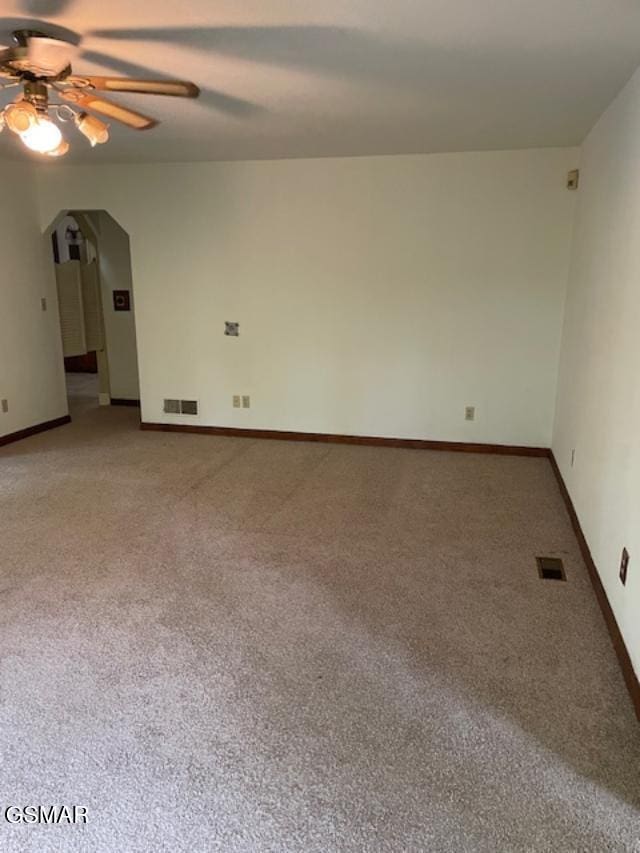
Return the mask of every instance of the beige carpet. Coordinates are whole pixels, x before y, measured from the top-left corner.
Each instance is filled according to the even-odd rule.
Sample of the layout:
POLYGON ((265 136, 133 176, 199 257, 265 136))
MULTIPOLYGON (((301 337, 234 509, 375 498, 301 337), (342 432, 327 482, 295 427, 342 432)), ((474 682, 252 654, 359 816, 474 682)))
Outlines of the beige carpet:
POLYGON ((0 850, 5 851, 372 851, 550 851, 631 851, 640 849, 640 731, 547 460, 138 432, 136 409, 98 409, 79 399, 74 424, 0 449, 1 576, 0 581, 0 850), (9 825, 3 811, 9 804, 74 804, 88 807, 87 826, 9 825), (566 560, 568 584, 539 581, 535 555, 557 554, 566 560))

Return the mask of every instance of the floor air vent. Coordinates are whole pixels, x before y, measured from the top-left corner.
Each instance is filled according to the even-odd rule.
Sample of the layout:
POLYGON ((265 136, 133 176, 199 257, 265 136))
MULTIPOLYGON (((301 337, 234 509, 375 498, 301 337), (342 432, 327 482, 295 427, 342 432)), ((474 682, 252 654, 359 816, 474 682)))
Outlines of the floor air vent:
POLYGON ((541 578, 545 580, 566 581, 566 577, 562 560, 554 557, 536 557, 540 579, 541 578))

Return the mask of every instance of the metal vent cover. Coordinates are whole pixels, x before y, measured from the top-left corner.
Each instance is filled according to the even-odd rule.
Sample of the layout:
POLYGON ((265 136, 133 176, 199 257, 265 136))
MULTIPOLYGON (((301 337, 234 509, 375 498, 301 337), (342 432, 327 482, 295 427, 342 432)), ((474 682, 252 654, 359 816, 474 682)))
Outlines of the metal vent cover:
POLYGON ((540 578, 545 580, 566 581, 566 576, 563 563, 560 558, 552 557, 537 557, 536 559, 540 578))
POLYGON ((191 415, 198 415, 198 402, 194 400, 180 400, 181 412, 182 414, 191 415))
POLYGON ((180 414, 180 401, 176 399, 164 399, 164 403, 163 408, 164 413, 176 414, 180 414))

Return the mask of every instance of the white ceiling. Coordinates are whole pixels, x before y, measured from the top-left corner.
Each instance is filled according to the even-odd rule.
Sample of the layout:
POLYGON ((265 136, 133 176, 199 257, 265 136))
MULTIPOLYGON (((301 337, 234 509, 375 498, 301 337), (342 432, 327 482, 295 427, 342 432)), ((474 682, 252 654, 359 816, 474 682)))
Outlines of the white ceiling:
MULTIPOLYGON (((112 141, 93 150, 73 131, 72 151, 64 161, 101 163, 332 156, 497 149, 577 145, 640 62, 640 4, 634 0, 297 0, 165 0, 145 3, 128 0, 3 0, 0 16, 0 39, 21 22, 48 21, 82 35, 75 72, 146 76, 165 75, 195 81, 204 91, 198 102, 148 96, 118 96, 122 102, 161 119, 160 126, 144 133, 112 126, 112 141)), ((0 138, 0 157, 30 156, 18 140, 6 131, 0 138)), ((0 92, 3 104, 11 96, 0 92)))

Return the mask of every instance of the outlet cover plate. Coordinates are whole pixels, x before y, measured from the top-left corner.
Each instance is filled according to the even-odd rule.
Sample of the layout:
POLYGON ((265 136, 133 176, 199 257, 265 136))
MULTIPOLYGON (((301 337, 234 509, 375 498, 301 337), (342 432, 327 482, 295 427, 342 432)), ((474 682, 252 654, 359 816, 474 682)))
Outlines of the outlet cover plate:
POLYGON ((628 570, 629 558, 629 554, 626 547, 624 547, 622 553, 619 574, 620 580, 623 585, 626 585, 628 570))

